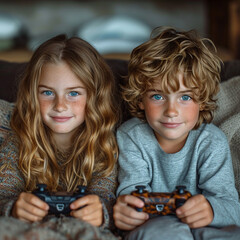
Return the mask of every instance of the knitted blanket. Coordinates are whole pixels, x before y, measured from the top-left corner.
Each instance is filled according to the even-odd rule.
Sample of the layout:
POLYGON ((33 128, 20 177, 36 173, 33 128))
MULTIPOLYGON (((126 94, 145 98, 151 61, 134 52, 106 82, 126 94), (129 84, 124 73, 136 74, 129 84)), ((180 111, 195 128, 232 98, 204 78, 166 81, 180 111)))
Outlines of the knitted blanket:
POLYGON ((225 133, 228 139, 231 151, 234 171, 235 179, 235 184, 240 196, 240 75, 225 82, 221 83, 220 90, 218 97, 218 102, 217 100, 218 108, 216 112, 215 111, 215 116, 213 122, 215 124, 225 133))
POLYGON ((108 230, 95 227, 81 220, 69 217, 62 216, 59 218, 48 216, 44 221, 32 223, 27 223, 21 220, 11 217, 0 217, 0 240, 117 240, 121 237, 117 237, 108 230))

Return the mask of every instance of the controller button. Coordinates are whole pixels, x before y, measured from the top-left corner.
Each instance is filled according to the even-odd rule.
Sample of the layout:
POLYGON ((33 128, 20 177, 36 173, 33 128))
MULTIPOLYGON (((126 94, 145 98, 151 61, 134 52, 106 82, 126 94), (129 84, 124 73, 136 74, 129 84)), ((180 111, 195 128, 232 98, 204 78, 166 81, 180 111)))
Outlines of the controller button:
POLYGON ((64 200, 64 197, 62 196, 57 196, 57 200, 64 200))
POLYGON ((64 210, 64 204, 56 204, 56 207, 57 211, 61 212, 62 211, 64 210))
POLYGON ((156 209, 158 212, 162 212, 164 209, 164 204, 158 204, 156 205, 156 209))

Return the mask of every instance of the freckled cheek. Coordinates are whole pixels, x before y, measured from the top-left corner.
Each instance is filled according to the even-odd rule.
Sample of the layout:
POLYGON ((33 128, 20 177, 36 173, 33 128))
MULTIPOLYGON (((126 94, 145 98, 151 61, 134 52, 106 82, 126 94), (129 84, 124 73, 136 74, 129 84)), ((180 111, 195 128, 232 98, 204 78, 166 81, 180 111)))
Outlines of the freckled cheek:
POLYGON ((193 106, 190 108, 185 109, 184 114, 190 121, 197 121, 199 117, 199 106, 197 105, 195 106, 193 106))
POLYGON ((150 120, 151 119, 155 120, 153 119, 159 118, 159 117, 162 113, 163 110, 162 109, 160 106, 156 107, 156 106, 149 105, 147 106, 149 107, 145 108, 145 114, 148 116, 146 117, 150 120))
POLYGON ((71 102, 70 105, 72 110, 74 110, 74 112, 79 112, 81 113, 85 111, 86 105, 86 101, 77 101, 75 102, 71 102))
POLYGON ((46 112, 47 110, 51 108, 52 104, 52 101, 47 101, 39 100, 40 110, 42 114, 46 112))

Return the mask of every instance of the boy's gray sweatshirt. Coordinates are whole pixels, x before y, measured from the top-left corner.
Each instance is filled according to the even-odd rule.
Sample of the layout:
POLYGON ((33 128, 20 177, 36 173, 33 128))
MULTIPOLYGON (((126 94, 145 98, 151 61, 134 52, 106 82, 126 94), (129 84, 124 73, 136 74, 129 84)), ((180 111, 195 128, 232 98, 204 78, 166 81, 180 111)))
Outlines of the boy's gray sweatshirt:
POLYGON ((214 213, 214 218, 210 226, 221 227, 233 224, 240 225, 240 210, 239 197, 235 186, 231 155, 228 142, 223 132, 218 128, 212 124, 203 124, 196 130, 191 130, 184 146, 179 152, 172 154, 168 154, 163 151, 156 138, 152 129, 148 124, 143 122, 136 118, 133 118, 123 124, 117 131, 117 139, 119 147, 119 163, 120 167, 119 172, 119 186, 117 191, 117 195, 128 194, 135 190, 135 186, 140 185, 145 185, 147 190, 151 192, 170 192, 174 191, 177 185, 185 185, 192 195, 203 194, 210 203, 214 213))

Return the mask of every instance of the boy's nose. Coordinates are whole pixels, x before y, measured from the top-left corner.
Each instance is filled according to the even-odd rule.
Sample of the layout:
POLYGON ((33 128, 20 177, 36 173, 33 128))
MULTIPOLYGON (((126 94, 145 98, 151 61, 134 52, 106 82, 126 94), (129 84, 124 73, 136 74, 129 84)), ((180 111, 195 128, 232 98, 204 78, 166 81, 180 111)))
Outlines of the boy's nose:
POLYGON ((173 102, 168 102, 166 105, 165 111, 164 112, 165 116, 172 118, 178 116, 178 113, 177 104, 173 102))
POLYGON ((67 110, 67 106, 64 98, 62 97, 56 97, 55 101, 54 110, 60 112, 67 110))

